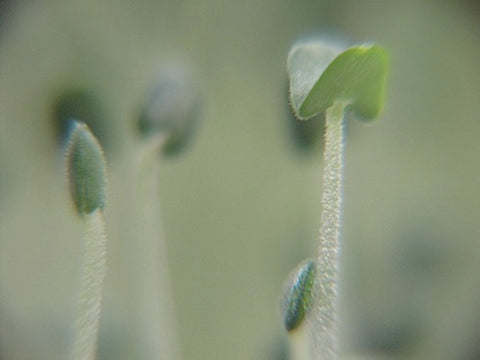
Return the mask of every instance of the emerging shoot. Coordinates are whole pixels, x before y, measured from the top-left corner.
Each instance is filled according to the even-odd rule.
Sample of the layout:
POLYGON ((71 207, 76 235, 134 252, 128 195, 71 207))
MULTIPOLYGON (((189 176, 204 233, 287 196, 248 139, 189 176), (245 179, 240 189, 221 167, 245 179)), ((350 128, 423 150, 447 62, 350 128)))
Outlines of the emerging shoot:
POLYGON ((312 318, 312 330, 316 359, 328 360, 337 358, 337 298, 339 239, 341 214, 342 191, 343 143, 343 120, 345 111, 350 110, 365 121, 373 120, 382 111, 388 62, 387 55, 383 48, 373 45, 365 45, 352 47, 342 52, 336 48, 329 47, 319 42, 310 42, 293 47, 288 57, 287 65, 290 82, 290 98, 292 107, 298 118, 305 120, 320 114, 325 114, 326 129, 325 140, 323 186, 320 238, 317 256, 316 276, 318 284, 318 291, 312 318))
POLYGON ((72 360, 95 360, 102 298, 102 291, 106 270, 106 247, 107 239, 104 220, 102 212, 105 204, 106 182, 106 165, 103 153, 99 143, 85 124, 75 123, 70 139, 67 156, 68 178, 72 198, 77 210, 84 220, 86 229, 85 234, 85 249, 76 322, 72 356, 72 360))

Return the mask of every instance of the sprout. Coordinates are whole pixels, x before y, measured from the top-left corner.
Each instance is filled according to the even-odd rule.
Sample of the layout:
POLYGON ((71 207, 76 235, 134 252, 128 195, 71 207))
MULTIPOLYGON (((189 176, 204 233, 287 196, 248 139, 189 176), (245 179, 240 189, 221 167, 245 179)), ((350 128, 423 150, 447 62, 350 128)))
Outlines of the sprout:
POLYGON ((164 68, 146 99, 136 126, 142 136, 138 149, 138 154, 134 154, 135 163, 127 165, 135 177, 132 183, 132 204, 136 214, 143 214, 135 230, 142 239, 142 247, 134 246, 136 262, 133 266, 145 280, 134 285, 139 305, 138 326, 137 332, 144 335, 149 340, 141 346, 142 357, 151 358, 161 353, 166 358, 175 360, 178 356, 173 306, 174 302, 171 296, 171 286, 168 274, 167 249, 162 228, 162 218, 159 203, 160 199, 159 166, 157 154, 161 152, 168 155, 180 153, 187 148, 198 126, 200 95, 195 81, 191 73, 182 66, 164 68), (150 310, 145 313, 145 308, 150 310))
POLYGON ((70 137, 69 148, 67 155, 67 164, 71 195, 78 212, 82 215, 85 225, 85 234, 84 238, 85 248, 76 320, 75 335, 72 353, 72 360, 94 360, 96 351, 102 299, 103 284, 106 272, 107 242, 106 226, 103 216, 103 209, 105 204, 106 182, 106 164, 101 146, 85 124, 76 122, 70 137))

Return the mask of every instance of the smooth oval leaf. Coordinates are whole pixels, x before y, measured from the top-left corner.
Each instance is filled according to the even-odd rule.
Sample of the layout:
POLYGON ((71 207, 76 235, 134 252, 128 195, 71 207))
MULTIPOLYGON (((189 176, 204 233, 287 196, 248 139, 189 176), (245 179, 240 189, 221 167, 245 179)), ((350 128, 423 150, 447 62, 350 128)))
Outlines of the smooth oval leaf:
POLYGON ((298 327, 303 321, 307 313, 311 307, 315 299, 316 271, 316 266, 314 260, 308 259, 298 265, 289 276, 286 286, 284 294, 283 310, 284 316, 284 323, 287 330, 290 331, 298 327))
POLYGON ((307 51, 294 48, 289 56, 290 63, 288 67, 291 84, 290 89, 291 102, 297 116, 302 119, 308 119, 327 110, 334 102, 339 101, 349 104, 347 108, 364 120, 372 120, 378 116, 383 107, 386 79, 388 68, 388 55, 382 47, 374 45, 355 46, 347 49, 331 59, 330 63, 326 65, 324 60, 317 60, 321 57, 317 52, 326 51, 323 59, 331 58, 332 50, 327 50, 319 45, 308 45, 308 49, 316 49, 307 51), (307 78, 310 73, 310 80, 299 81, 299 75, 303 71, 302 78, 307 78), (310 62, 305 58, 310 55, 312 59, 310 62), (300 51, 302 52, 302 56, 295 55, 300 51), (316 66, 311 65, 316 60, 316 66))
POLYGON ((79 213, 85 215, 90 213, 97 209, 103 209, 105 204, 106 192, 106 180, 107 174, 105 161, 103 151, 99 143, 85 123, 75 122, 70 138, 67 156, 67 164, 70 190, 73 201, 79 213))

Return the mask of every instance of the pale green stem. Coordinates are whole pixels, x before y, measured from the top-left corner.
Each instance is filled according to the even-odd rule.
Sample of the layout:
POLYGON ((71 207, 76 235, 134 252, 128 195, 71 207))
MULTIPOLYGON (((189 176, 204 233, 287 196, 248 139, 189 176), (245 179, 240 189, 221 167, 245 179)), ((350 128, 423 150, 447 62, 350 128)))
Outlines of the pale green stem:
POLYGON ((160 201, 158 177, 158 161, 161 154, 161 148, 166 140, 166 136, 159 136, 151 139, 142 148, 139 155, 136 173, 138 177, 134 185, 134 192, 135 216, 138 222, 135 243, 135 254, 137 258, 137 285, 138 309, 139 331, 141 335, 143 352, 145 359, 176 360, 178 355, 174 310, 167 257, 167 249, 162 227, 162 218, 160 212, 160 201))
POLYGON ((314 317, 313 322, 315 353, 315 359, 328 360, 337 358, 336 340, 337 322, 336 308, 337 304, 337 284, 340 222, 341 212, 342 182, 343 147, 343 115, 346 103, 342 102, 335 102, 326 112, 326 127, 324 161, 323 188, 322 207, 320 233, 320 242, 318 250, 318 278, 318 305, 313 313, 314 317))
POLYGON ((289 338, 289 348, 290 360, 312 360, 312 343, 311 334, 308 329, 305 323, 293 330, 288 332, 289 338))
POLYGON ((102 297, 102 289, 106 271, 107 239, 104 218, 101 210, 97 209, 91 213, 84 215, 84 219, 86 227, 85 238, 85 248, 83 270, 80 291, 80 295, 75 326, 76 324, 73 350, 73 360, 91 360, 95 359, 97 344, 102 297))

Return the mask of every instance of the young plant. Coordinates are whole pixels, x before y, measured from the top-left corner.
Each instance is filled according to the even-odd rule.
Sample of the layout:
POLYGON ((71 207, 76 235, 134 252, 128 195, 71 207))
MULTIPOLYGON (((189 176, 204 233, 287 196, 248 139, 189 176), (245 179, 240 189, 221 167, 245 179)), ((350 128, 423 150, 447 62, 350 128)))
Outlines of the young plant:
POLYGON ((371 121, 379 115, 383 106, 388 60, 386 50, 376 45, 354 46, 343 51, 319 42, 307 42, 292 48, 288 57, 287 66, 290 82, 290 99, 295 115, 303 121, 324 113, 326 123, 322 204, 320 234, 315 273, 316 297, 315 305, 311 310, 311 322, 315 359, 337 359, 337 298, 339 239, 342 195, 343 140, 343 120, 345 111, 350 111, 364 121, 371 121))
POLYGON ((102 291, 106 270, 106 248, 107 238, 103 213, 105 203, 107 170, 104 156, 101 146, 85 124, 76 122, 70 137, 67 155, 67 162, 68 178, 72 199, 78 213, 82 216, 85 223, 85 248, 76 323, 72 356, 72 360, 93 360, 95 356, 97 343, 102 297, 102 291))
POLYGON ((132 254, 136 257, 137 277, 143 281, 136 281, 136 292, 138 300, 138 330, 142 358, 173 360, 179 357, 176 336, 173 303, 165 239, 162 227, 162 217, 160 212, 159 159, 160 155, 171 156, 181 154, 190 144, 197 127, 199 95, 193 76, 188 70, 177 65, 175 68, 167 67, 163 69, 146 98, 136 125, 141 137, 134 152, 133 163, 128 163, 129 171, 134 174, 131 205, 134 210, 134 215, 137 220, 136 236, 139 240, 132 254))

